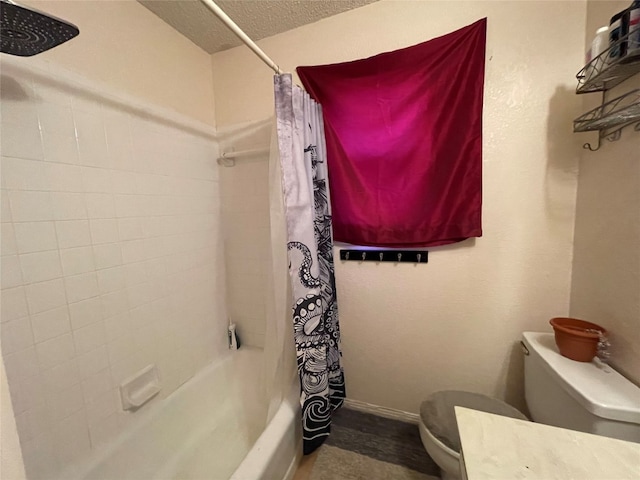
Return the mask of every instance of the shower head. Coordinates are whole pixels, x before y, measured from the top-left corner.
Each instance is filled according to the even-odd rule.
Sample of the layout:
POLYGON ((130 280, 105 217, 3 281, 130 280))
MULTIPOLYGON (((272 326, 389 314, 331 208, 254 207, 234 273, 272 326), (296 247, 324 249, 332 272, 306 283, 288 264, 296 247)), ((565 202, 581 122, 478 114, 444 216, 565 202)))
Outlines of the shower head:
POLYGON ((0 0, 0 14, 1 18, 0 33, 0 52, 20 56, 32 56, 50 49, 71 39, 79 34, 79 29, 74 25, 41 12, 18 5, 10 0, 0 0))

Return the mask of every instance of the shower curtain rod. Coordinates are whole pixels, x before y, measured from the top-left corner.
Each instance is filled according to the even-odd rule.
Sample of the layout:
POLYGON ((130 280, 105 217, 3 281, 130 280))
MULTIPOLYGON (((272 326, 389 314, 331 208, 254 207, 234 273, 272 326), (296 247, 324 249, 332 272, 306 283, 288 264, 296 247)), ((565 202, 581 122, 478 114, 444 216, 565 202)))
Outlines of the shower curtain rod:
POLYGON ((202 4, 206 6, 210 10, 237 36, 266 64, 278 74, 282 74, 283 72, 277 64, 269 57, 265 53, 226 13, 212 0, 200 0, 202 4))
POLYGON ((269 148, 264 148, 259 148, 237 151, 223 152, 217 160, 218 165, 229 167, 235 166, 236 162, 235 159, 241 157, 254 156, 270 152, 269 148))

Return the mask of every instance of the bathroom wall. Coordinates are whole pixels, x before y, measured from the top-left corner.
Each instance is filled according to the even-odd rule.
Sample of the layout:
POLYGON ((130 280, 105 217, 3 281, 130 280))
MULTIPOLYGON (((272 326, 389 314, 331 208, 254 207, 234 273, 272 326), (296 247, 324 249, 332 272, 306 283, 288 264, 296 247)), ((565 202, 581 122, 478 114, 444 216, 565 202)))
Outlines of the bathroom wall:
POLYGON ((214 120, 211 61, 210 56, 134 0, 75 1, 71 0, 27 0, 21 3, 74 23, 80 30, 80 36, 59 48, 40 54, 38 58, 50 61, 93 80, 111 85, 119 91, 128 93, 157 105, 162 106, 212 125, 214 120))
MULTIPOLYGON (((348 397, 353 399, 414 412, 429 393, 442 389, 468 389, 502 397, 522 407, 522 360, 518 342, 523 330, 550 331, 549 318, 569 314, 569 302, 577 165, 580 149, 570 123, 580 112, 581 100, 574 94, 575 75, 582 65, 586 2, 494 2, 382 1, 260 41, 260 46, 286 71, 294 71, 296 66, 338 62, 361 58, 415 44, 460 28, 484 16, 488 17, 488 31, 484 120, 484 237, 452 246, 432 249, 428 265, 337 262, 336 272, 348 397)), ((244 46, 213 55, 217 126, 221 127, 269 118, 273 113, 272 72, 244 46)))
MULTIPOLYGON (((597 152, 583 151, 580 162, 575 231, 575 240, 570 315, 599 323, 610 331, 612 363, 636 384, 640 383, 640 135, 627 126, 618 142, 605 142, 597 152)), ((610 17, 629 6, 629 1, 589 1, 587 5, 587 20, 585 45, 589 45, 597 28, 608 24, 610 17)), ((607 94, 607 99, 612 99, 634 88, 640 88, 640 75, 636 75, 607 94)), ((586 112, 600 104, 601 94, 584 95, 582 111, 586 112)), ((579 134, 582 141, 596 143, 596 134, 579 134)))
POLYGON ((210 57, 166 27, 166 38, 155 45, 140 43, 134 56, 124 52, 126 45, 113 48, 137 24, 151 23, 152 13, 132 2, 47 2, 36 6, 79 23, 82 32, 73 49, 27 59, 2 56, 1 66, 1 255, 2 273, 0 341, 26 471, 29 479, 65 477, 64 468, 98 454, 101 446, 140 417, 121 410, 117 385, 147 365, 157 365, 163 388, 154 401, 166 397, 201 367, 227 353, 225 294, 216 142, 211 126, 197 121, 206 110, 212 97, 211 84, 199 107, 185 100, 186 117, 175 113, 171 98, 156 102, 153 96, 162 92, 168 97, 181 88, 203 90, 187 79, 179 81, 177 75, 156 76, 161 66, 168 69, 184 57, 185 72, 210 71, 210 57), (96 54, 119 74, 102 78, 98 66, 87 59, 96 54), (125 23, 112 30, 95 26, 101 21, 122 18, 125 23), (140 60, 137 74, 127 75, 137 56, 149 55, 149 62, 140 60), (161 49, 174 36, 178 39, 170 52, 161 49), (146 80, 149 97, 138 93, 146 80))

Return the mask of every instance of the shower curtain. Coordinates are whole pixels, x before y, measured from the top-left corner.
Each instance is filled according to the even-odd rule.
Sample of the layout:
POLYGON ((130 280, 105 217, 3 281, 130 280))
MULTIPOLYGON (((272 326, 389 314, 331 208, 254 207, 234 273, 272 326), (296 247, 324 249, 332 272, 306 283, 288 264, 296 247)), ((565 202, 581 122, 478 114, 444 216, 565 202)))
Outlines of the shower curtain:
POLYGON ((277 133, 280 158, 287 239, 287 246, 293 303, 293 322, 298 371, 300 377, 303 430, 303 450, 305 454, 313 452, 329 436, 332 411, 342 405, 345 397, 345 388, 343 370, 341 365, 340 336, 334 274, 333 247, 324 132, 321 107, 299 87, 293 85, 291 73, 274 76, 277 133))

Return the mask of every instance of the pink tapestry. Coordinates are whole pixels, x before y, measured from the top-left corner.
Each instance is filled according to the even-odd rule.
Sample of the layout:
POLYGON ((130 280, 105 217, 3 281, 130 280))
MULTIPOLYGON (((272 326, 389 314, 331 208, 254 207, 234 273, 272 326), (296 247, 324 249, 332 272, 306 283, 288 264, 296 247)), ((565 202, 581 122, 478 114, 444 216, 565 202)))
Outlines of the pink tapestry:
POLYGON ((411 47, 360 60, 332 65, 298 67, 297 71, 304 86, 314 99, 323 106, 333 220, 334 240, 356 244, 393 247, 417 247, 447 244, 482 235, 481 222, 482 188, 482 115, 486 28, 486 18, 452 33, 411 47))

